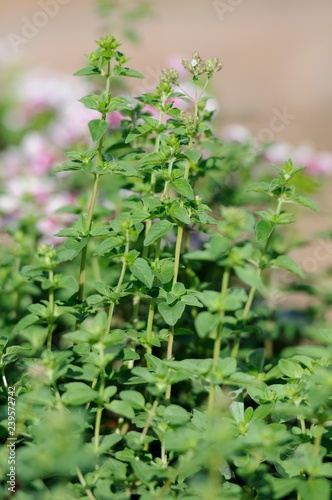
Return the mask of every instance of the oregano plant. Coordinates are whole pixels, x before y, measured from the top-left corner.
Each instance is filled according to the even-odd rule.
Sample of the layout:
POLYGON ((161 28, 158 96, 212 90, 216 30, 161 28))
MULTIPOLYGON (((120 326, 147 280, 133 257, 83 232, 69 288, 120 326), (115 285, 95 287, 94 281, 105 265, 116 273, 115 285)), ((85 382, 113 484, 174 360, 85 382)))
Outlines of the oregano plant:
MULTIPOLYGON (((87 126, 91 142, 65 154, 70 159, 54 169, 89 186, 74 206, 75 220, 58 233, 59 245, 41 244, 35 252, 34 261, 19 269, 25 295, 16 316, 10 318, 9 334, 1 337, 2 400, 5 404, 14 387, 16 396, 16 481, 13 487, 18 499, 182 499, 330 499, 331 482, 331 336, 323 337, 327 348, 322 356, 296 350, 288 356, 278 338, 271 340, 269 325, 276 319, 268 301, 270 276, 281 271, 292 273, 299 279, 306 278, 299 265, 281 251, 278 236, 287 237, 287 226, 295 221, 290 205, 318 210, 313 202, 298 192, 294 180, 302 169, 290 161, 276 168, 275 178, 250 184, 248 207, 206 202, 203 192, 211 174, 228 166, 225 145, 217 136, 212 124, 213 112, 206 110, 208 85, 223 64, 216 58, 204 60, 197 52, 182 64, 192 81, 192 91, 186 90, 176 69, 164 69, 154 91, 133 97, 117 95, 119 79, 144 77, 130 67, 117 39, 107 36, 97 41, 97 49, 88 56, 88 65, 75 74, 95 80, 96 93, 82 97, 81 104, 96 113, 87 126), (109 128, 109 119, 114 112, 122 114, 118 129, 109 128), (106 199, 113 186, 120 195, 106 199), (261 195, 267 198, 262 208, 261 195)), ((3 498, 10 497, 7 481, 9 435, 5 412, 1 419, 3 498)))

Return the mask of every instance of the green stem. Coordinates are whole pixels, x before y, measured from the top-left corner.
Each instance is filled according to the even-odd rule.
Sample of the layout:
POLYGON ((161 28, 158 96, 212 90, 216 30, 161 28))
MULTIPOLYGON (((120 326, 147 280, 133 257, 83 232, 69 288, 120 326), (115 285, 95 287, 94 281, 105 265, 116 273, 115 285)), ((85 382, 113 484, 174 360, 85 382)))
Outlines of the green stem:
MULTIPOLYGON (((156 301, 153 297, 150 301, 149 308, 147 323, 147 342, 150 344, 153 338, 153 325, 156 301)), ((156 245, 156 249, 154 262, 155 266, 158 265, 159 259, 160 257, 161 239, 160 237, 157 241, 156 245)), ((152 286, 155 286, 157 280, 156 275, 153 280, 153 282, 152 286)))
POLYGON ((96 500, 96 499, 91 490, 87 488, 87 484, 84 478, 82 473, 78 467, 76 467, 76 473, 79 480, 81 484, 85 490, 86 495, 88 496, 90 500, 96 500))
MULTIPOLYGON (((170 179, 172 173, 173 167, 173 166, 175 159, 172 158, 169 162, 168 167, 168 179, 170 179)), ((169 185, 169 180, 166 180, 164 187, 163 193, 165 197, 166 196, 168 195, 169 185)))
MULTIPOLYGON (((218 363, 220 356, 221 345, 222 337, 222 331, 224 319, 225 314, 223 309, 221 309, 219 315, 219 321, 217 327, 216 333, 216 337, 214 343, 213 354, 212 367, 212 371, 218 363)), ((222 279, 221 288, 221 302, 226 296, 229 285, 230 275, 230 268, 225 268, 222 279)), ((211 417, 213 413, 215 400, 215 386, 212 382, 210 385, 208 403, 208 415, 211 417)))
MULTIPOLYGON (((125 275, 127 267, 127 256, 129 252, 129 232, 127 229, 126 234, 126 240, 125 249, 124 253, 122 257, 122 266, 120 275, 117 286, 115 290, 116 293, 119 293, 124 280, 125 275)), ((113 316, 115 306, 115 302, 111 302, 110 305, 108 313, 108 318, 106 330, 105 334, 108 335, 109 331, 110 332, 113 316)))
POLYGON ((300 426, 303 437, 304 436, 306 435, 306 428, 305 421, 303 417, 299 417, 300 426))
MULTIPOLYGON (((101 423, 102 416, 103 410, 103 397, 105 386, 105 369, 103 361, 104 359, 104 346, 101 340, 100 349, 100 354, 101 364, 102 370, 100 374, 99 397, 99 401, 96 415, 95 430, 95 451, 98 455, 99 447, 99 439, 101 423)), ((124 253, 122 257, 122 267, 120 275, 117 286, 115 290, 116 293, 119 293, 124 279, 127 267, 127 261, 126 259, 129 252, 129 232, 127 229, 126 234, 126 242, 125 249, 124 253)), ((105 335, 108 335, 110 331, 112 322, 115 305, 112 301, 109 308, 107 326, 105 331, 105 335)))
MULTIPOLYGON (((98 195, 100 175, 98 173, 94 173, 94 180, 93 189, 90 201, 87 217, 88 237, 92 227, 93 216, 98 195)), ((87 245, 83 249, 81 255, 80 269, 79 276, 79 285, 78 298, 79 302, 83 302, 84 296, 85 279, 86 271, 86 263, 87 257, 88 243, 87 241, 87 245)), ((98 150, 96 162, 96 166, 101 166, 103 161, 102 154, 104 136, 102 136, 98 144, 98 150)), ((106 77, 106 93, 108 96, 110 91, 111 73, 111 67, 109 61, 108 65, 106 77)), ((106 112, 102 114, 102 119, 105 120, 106 116, 106 112)), ((77 330, 80 326, 77 321, 76 326, 77 330)))
MULTIPOLYGON (((89 233, 92 227, 92 223, 93 215, 97 199, 98 192, 99 188, 99 181, 100 177, 99 174, 94 174, 94 180, 93 191, 91 197, 87 218, 87 224, 89 233)), ((84 298, 85 277, 86 271, 86 263, 88 244, 82 249, 81 258, 79 278, 79 289, 78 298, 81 303, 84 298)))
POLYGON ((49 270, 49 277, 48 277, 50 282, 49 295, 49 312, 48 323, 47 344, 47 348, 50 352, 52 348, 52 336, 53 332, 54 316, 54 310, 55 306, 54 297, 54 275, 53 270, 49 270))
POLYGON ((148 417, 140 437, 140 442, 142 443, 151 425, 153 418, 155 415, 156 409, 158 405, 158 399, 156 399, 153 404, 151 408, 148 413, 148 417))
MULTIPOLYGON (((172 284, 174 285, 177 282, 178 278, 180 260, 183 237, 184 230, 182 225, 179 225, 177 231, 176 245, 175 249, 174 264, 174 271, 172 284)), ((169 334, 167 350, 167 359, 171 359, 173 355, 174 331, 174 326, 171 326, 169 330, 169 334)), ((190 169, 190 159, 186 163, 184 175, 184 180, 188 181, 190 169)), ((166 400, 170 400, 171 392, 171 387, 170 385, 166 387, 166 392, 165 396, 166 400)), ((193 139, 191 136, 188 149, 192 149, 193 139)), ((181 196, 180 203, 182 207, 184 204, 184 198, 185 197, 181 196)), ((197 110, 195 105, 195 116, 197 116, 197 110)))
POLYGON ((317 427, 316 436, 314 442, 314 447, 313 453, 316 458, 319 454, 320 447, 323 434, 324 428, 322 425, 318 424, 317 427))
MULTIPOLYGON (((249 292, 248 298, 243 311, 242 320, 247 320, 250 312, 255 295, 257 288, 254 286, 252 286, 249 292)), ((267 253, 271 240, 273 234, 276 226, 275 224, 266 242, 264 249, 260 258, 259 267, 257 274, 260 279, 262 272, 261 264, 267 253)), ((231 356, 235 358, 237 357, 240 344, 240 338, 239 336, 235 339, 231 353, 231 356)), ((276 215, 280 214, 283 202, 284 201, 279 197, 276 211, 276 215)))
POLYGON ((103 361, 104 361, 104 347, 102 343, 100 346, 100 352, 101 368, 100 379, 99 392, 98 390, 99 400, 96 415, 95 425, 94 444, 95 453, 98 454, 99 450, 100 433, 101 423, 103 408, 103 398, 105 386, 105 369, 103 361))

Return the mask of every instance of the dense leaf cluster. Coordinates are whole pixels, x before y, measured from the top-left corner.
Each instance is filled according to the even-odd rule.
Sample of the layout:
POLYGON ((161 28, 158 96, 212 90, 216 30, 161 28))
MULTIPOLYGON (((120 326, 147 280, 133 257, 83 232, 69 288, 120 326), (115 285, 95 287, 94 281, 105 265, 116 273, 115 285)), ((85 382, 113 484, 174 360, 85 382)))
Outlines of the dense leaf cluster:
MULTIPOLYGON (((89 206, 76 208, 77 220, 57 234, 66 239, 59 247, 40 246, 34 260, 14 274, 16 309, 1 339, 2 401, 6 401, 8 387, 15 386, 17 398, 16 491, 17 500, 32 499, 188 499, 329 499, 332 473, 331 438, 332 337, 328 334, 319 340, 325 348, 317 355, 305 346, 287 356, 282 354, 283 335, 273 338, 273 308, 268 304, 270 275, 282 270, 304 278, 301 268, 275 244, 275 235, 294 219, 288 205, 297 204, 316 210, 311 200, 298 193, 294 179, 300 170, 289 161, 279 170, 275 179, 254 184, 250 191, 268 196, 263 211, 228 205, 216 206, 214 192, 206 196, 207 175, 211 172, 221 180, 230 164, 226 146, 214 136, 203 90, 214 72, 222 69, 218 59, 203 61, 197 53, 185 64, 198 88, 194 97, 183 92, 175 70, 163 73, 155 91, 133 99, 112 95, 112 78, 142 76, 126 66, 128 60, 119 50, 120 44, 111 36, 100 39, 96 51, 89 55, 89 65, 75 74, 94 76, 105 83, 102 91, 81 98, 83 105, 100 113, 100 118, 90 121, 91 148, 68 152, 69 160, 54 170, 73 172, 73 176, 87 176, 92 182, 89 206), (115 183, 127 193, 108 213, 97 207, 103 185, 115 183), (119 130, 109 132, 107 114, 118 110, 124 116, 119 130), (185 104, 185 111, 176 107, 177 100, 185 104)), ((2 497, 6 497, 7 421, 3 413, 0 430, 5 444, 0 457, 3 473, 2 497)), ((6 276, 6 262, 0 271, 6 276)))

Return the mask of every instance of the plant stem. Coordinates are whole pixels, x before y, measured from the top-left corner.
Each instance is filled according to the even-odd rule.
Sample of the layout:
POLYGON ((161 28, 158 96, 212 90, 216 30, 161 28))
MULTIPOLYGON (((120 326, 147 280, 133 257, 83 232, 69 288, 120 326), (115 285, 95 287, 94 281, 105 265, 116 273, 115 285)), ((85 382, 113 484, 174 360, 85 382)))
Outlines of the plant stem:
MULTIPOLYGON (((247 320, 250 312, 257 288, 253 285, 250 289, 247 301, 244 308, 242 318, 243 321, 247 320)), ((270 242, 276 226, 275 224, 266 242, 264 249, 260 258, 259 267, 262 262, 266 255, 270 244, 270 242)), ((237 357, 240 343, 240 338, 239 336, 235 339, 231 354, 231 356, 235 358, 237 357)), ((276 211, 276 215, 280 214, 283 202, 284 201, 279 197, 276 211)), ((258 270, 257 275, 259 279, 262 273, 262 269, 260 266, 258 270)))
POLYGON ((140 442, 144 442, 143 441, 150 427, 154 416, 155 416, 155 412, 158 405, 158 399, 156 399, 153 404, 149 412, 148 413, 148 417, 140 437, 140 442))
POLYGON ((314 442, 314 448, 313 452, 314 456, 318 456, 322 438, 323 434, 324 428, 322 425, 318 424, 317 426, 317 430, 316 435, 314 442))
MULTIPOLYGON (((182 242, 183 232, 183 227, 178 225, 178 230, 176 244, 175 253, 174 268, 174 272, 172 284, 174 285, 177 281, 178 276, 180 259, 181 253, 182 242)), ((167 360, 171 359, 173 354, 174 332, 174 325, 171 325, 169 329, 169 335, 167 349, 167 360)), ((165 395, 166 400, 169 400, 171 395, 171 386, 168 384, 165 395)))
MULTIPOLYGON (((222 338, 221 337, 224 319, 225 314, 223 309, 221 309, 219 315, 219 320, 216 331, 216 337, 214 343, 213 354, 212 367, 212 371, 218 362, 220 357, 221 342, 222 338)), ((222 279, 221 288, 221 301, 226 297, 229 284, 230 276, 230 268, 225 268, 222 279)), ((211 418, 214 409, 215 391, 215 385, 211 382, 210 386, 208 402, 208 414, 211 418)))
MULTIPOLYGON (((90 201, 87 217, 88 237, 92 227, 93 216, 96 203, 98 195, 100 175, 98 173, 94 173, 94 180, 93 189, 90 201)), ((84 298, 85 276, 86 274, 86 264, 88 245, 88 241, 86 245, 82 250, 79 277, 79 287, 78 298, 79 302, 82 302, 84 298)), ((103 135, 98 142, 98 150, 96 164, 97 166, 101 166, 103 161, 102 152, 104 137, 103 135)), ((110 62, 108 64, 106 78, 106 93, 108 97, 110 91, 111 73, 111 67, 110 62)), ((106 112, 102 114, 102 119, 105 120, 106 116, 106 112)), ((80 325, 76 321, 76 328, 78 329, 80 325)))
POLYGON ((55 306, 54 299, 54 275, 53 270, 49 270, 49 277, 48 277, 50 282, 49 295, 49 310, 48 323, 47 344, 47 348, 50 352, 52 348, 52 336, 53 332, 54 316, 54 310, 55 306))
MULTIPOLYGON (((156 302, 154 298, 151 298, 149 306, 149 310, 147 322, 147 342, 150 344, 153 338, 153 323, 155 310, 155 306, 156 302)), ((159 261, 160 255, 161 239, 160 237, 157 241, 156 246, 155 258, 154 262, 156 266, 157 265, 159 261)), ((157 280, 156 275, 153 280, 153 285, 151 286, 155 286, 157 280)))
MULTIPOLYGON (((93 191, 91 197, 87 218, 87 224, 89 232, 91 232, 93 215, 96 203, 99 187, 99 181, 100 177, 99 174, 94 174, 94 180, 93 191)), ((81 258, 79 280, 79 291, 78 298, 81 303, 84 298, 85 277, 86 271, 86 262, 88 243, 83 249, 81 254, 81 258)))
MULTIPOLYGON (((184 230, 182 225, 179 225, 177 231, 176 245, 175 249, 174 264, 174 271, 172 284, 177 283, 179 270, 180 261, 183 236, 184 230)), ((174 332, 174 325, 171 325, 169 331, 169 335, 167 349, 167 360, 171 359, 173 354, 174 332)), ((186 163, 184 175, 184 180, 188 181, 190 168, 190 159, 186 163)), ((169 385, 166 390, 165 396, 166 400, 170 400, 171 392, 171 386, 169 385)), ((184 198, 185 197, 181 196, 180 203, 182 207, 184 204, 184 198)), ((193 141, 191 136, 188 149, 191 149, 193 141)), ((195 117, 197 113, 196 105, 195 108, 195 117)))
POLYGON ((105 386, 105 369, 103 361, 104 361, 104 347, 101 342, 100 349, 101 368, 100 379, 100 384, 98 393, 99 395, 98 408, 97 408, 95 424, 94 445, 94 450, 97 455, 99 451, 99 441, 100 435, 101 421, 103 409, 103 398, 105 386))
MULTIPOLYGON (((126 240, 125 249, 124 253, 122 257, 122 266, 120 275, 117 286, 115 290, 115 293, 119 293, 124 280, 125 275, 127 267, 127 256, 129 252, 129 232, 127 229, 126 234, 126 240)), ((107 336, 110 331, 113 317, 113 315, 115 306, 115 302, 112 301, 109 308, 107 325, 105 333, 107 336)))
MULTIPOLYGON (((104 354, 104 346, 101 339, 100 348, 100 355, 102 370, 100 374, 99 401, 96 415, 95 430, 95 451, 97 455, 99 448, 99 438, 103 408, 103 397, 105 386, 105 367, 103 366, 104 354)), ((116 293, 119 293, 124 279, 127 266, 127 262, 126 258, 129 252, 129 231, 127 228, 126 233, 126 242, 125 249, 124 253, 122 257, 122 267, 120 275, 117 286, 115 290, 116 293)), ((115 305, 115 302, 111 301, 108 314, 107 326, 105 332, 105 336, 109 334, 111 327, 115 305)))
POLYGON ((96 500, 95 496, 93 494, 90 489, 87 488, 87 485, 82 473, 78 467, 76 467, 76 473, 79 480, 81 484, 84 488, 87 496, 88 496, 90 500, 96 500))

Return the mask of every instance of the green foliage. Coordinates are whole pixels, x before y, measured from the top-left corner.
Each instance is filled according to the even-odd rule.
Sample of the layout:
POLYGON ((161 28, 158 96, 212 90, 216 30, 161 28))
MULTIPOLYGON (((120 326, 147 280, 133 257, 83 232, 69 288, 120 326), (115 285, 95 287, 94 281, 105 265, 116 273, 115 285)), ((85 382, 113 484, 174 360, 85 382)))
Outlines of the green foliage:
MULTIPOLYGON (((286 271, 304 279, 300 266, 286 254, 277 236, 293 221, 293 214, 284 209, 292 204, 316 210, 314 203, 298 193, 294 181, 301 171, 290 160, 278 170, 276 179, 255 183, 250 191, 266 195, 266 204, 255 215, 241 206, 216 206, 214 197, 200 197, 201 179, 209 183, 210 169, 223 175, 232 161, 223 143, 213 136, 206 100, 198 84, 205 85, 222 66, 216 58, 204 61, 197 52, 184 64, 197 88, 192 99, 182 93, 176 70, 164 70, 155 90, 134 100, 113 95, 113 78, 142 76, 126 66, 128 60, 119 50, 120 43, 110 35, 97 41, 97 49, 88 56, 89 64, 75 74, 97 76, 105 88, 80 100, 87 107, 98 111, 101 117, 88 122, 93 147, 67 153, 70 160, 55 170, 72 170, 72 175, 92 181, 90 202, 82 202, 74 223, 57 233, 66 240, 56 247, 41 245, 32 259, 12 265, 15 287, 8 292, 16 309, 5 324, 0 342, 2 379, 1 454, 2 497, 6 496, 11 411, 5 412, 16 392, 15 445, 16 449, 17 498, 157 499, 282 499, 329 499, 331 487, 331 386, 332 338, 329 329, 315 332, 315 346, 296 345, 286 339, 290 321, 282 322, 282 311, 269 300, 270 278, 286 271), (105 213, 98 205, 103 185, 113 185, 131 192, 105 213), (118 130, 110 134, 106 115, 116 109, 124 116, 118 130), (186 111, 179 111, 174 102, 175 96, 188 105, 186 111), (157 118, 151 117, 143 106, 154 106, 157 118), (203 151, 212 152, 207 160, 203 151)), ((9 265, 1 262, 1 273, 9 265)), ((5 303, 6 288, 1 291, 5 303)))

